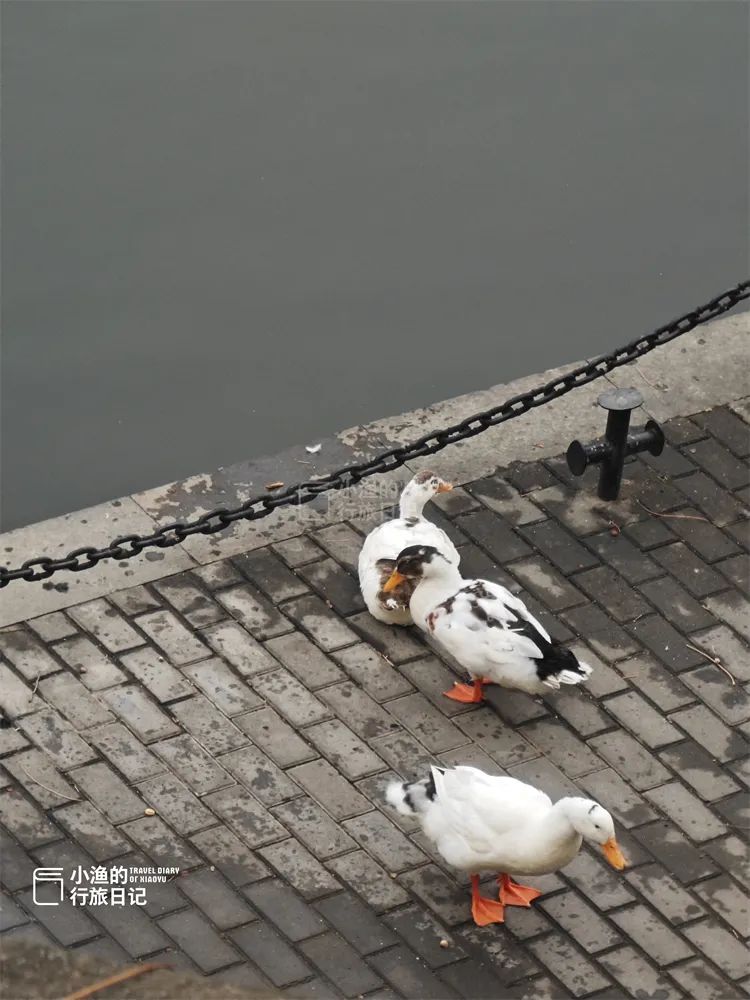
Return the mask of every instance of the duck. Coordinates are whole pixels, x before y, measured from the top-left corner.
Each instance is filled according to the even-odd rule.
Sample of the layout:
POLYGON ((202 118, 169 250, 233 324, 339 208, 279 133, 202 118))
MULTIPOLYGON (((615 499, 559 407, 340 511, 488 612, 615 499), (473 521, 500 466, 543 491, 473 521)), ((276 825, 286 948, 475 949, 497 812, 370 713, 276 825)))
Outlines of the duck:
POLYGON ((485 579, 463 579, 457 566, 431 545, 410 545, 399 553, 392 574, 381 587, 385 594, 407 586, 411 591, 409 608, 414 623, 457 661, 473 679, 472 685, 457 683, 444 696, 463 703, 478 703, 484 700, 484 686, 491 683, 537 695, 558 689, 564 684, 577 686, 592 674, 592 667, 578 659, 574 653, 553 639, 520 599, 501 585, 485 579))
POLYGON ((573 860, 585 840, 600 847, 607 861, 619 871, 628 864, 616 840, 614 824, 610 813, 595 801, 580 797, 564 797, 553 803, 549 796, 534 786, 509 776, 493 776, 473 766, 459 765, 451 768, 431 766, 429 775, 412 782, 390 782, 385 791, 386 802, 399 813, 417 818, 425 834, 448 864, 471 876, 472 916, 478 926, 504 922, 506 906, 530 907, 541 891, 515 882, 510 874, 540 875, 557 871, 573 860), (482 896, 479 891, 480 875, 484 871, 498 873, 499 894, 497 900, 482 896))
POLYGON ((405 579, 391 586, 388 594, 383 593, 383 585, 393 574, 399 552, 406 547, 416 544, 429 545, 451 566, 458 566, 460 559, 459 553, 445 532, 422 515, 424 507, 435 495, 453 490, 452 485, 430 470, 423 470, 416 474, 405 486, 400 496, 398 516, 373 529, 366 538, 358 558, 358 572, 361 591, 370 615, 387 624, 404 626, 413 624, 409 603, 413 585, 405 579))

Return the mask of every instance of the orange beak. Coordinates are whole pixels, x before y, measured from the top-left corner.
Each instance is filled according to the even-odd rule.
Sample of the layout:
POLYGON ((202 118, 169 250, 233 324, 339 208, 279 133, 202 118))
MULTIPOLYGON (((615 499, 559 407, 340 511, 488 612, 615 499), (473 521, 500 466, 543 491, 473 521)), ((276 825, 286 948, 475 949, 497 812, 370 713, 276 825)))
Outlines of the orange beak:
POLYGON ((453 484, 442 481, 437 489, 438 493, 450 492, 453 488, 453 484))
POLYGON ((625 869, 627 862, 615 838, 616 837, 612 837, 601 846, 605 857, 612 867, 618 870, 625 869))
POLYGON ((396 570, 394 570, 390 577, 383 586, 383 591, 387 593, 392 591, 398 586, 407 580, 407 577, 403 575, 396 570))

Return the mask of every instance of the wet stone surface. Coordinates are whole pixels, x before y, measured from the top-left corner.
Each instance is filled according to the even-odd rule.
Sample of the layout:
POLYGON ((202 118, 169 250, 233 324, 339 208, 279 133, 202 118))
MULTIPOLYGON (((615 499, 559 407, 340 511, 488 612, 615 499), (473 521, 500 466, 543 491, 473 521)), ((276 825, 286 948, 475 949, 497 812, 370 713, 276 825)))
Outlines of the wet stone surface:
POLYGON ((375 522, 368 511, 352 512, 350 520, 29 621, 0 632, 0 821, 2 825, 2 940, 47 942, 124 964, 145 960, 166 961, 218 984, 303 997, 562 997, 719 1000, 745 994, 750 973, 746 793, 750 722, 746 531, 748 428, 731 409, 720 409, 668 422, 666 458, 631 461, 620 500, 609 506, 595 498, 591 477, 572 482, 560 459, 514 464, 457 491, 436 516, 459 542, 463 563, 505 582, 595 666, 587 691, 564 691, 539 700, 493 689, 480 707, 457 706, 440 695, 453 673, 413 630, 386 629, 364 612, 353 573, 363 528, 375 522), (427 762, 469 763, 536 783, 554 797, 574 793, 595 797, 614 814, 630 868, 616 874, 588 847, 561 873, 535 880, 545 894, 531 909, 510 911, 505 926, 473 927, 466 880, 446 867, 412 822, 391 812, 381 797, 387 779, 419 777, 427 762), (33 868, 83 865, 178 865, 181 872, 166 885, 146 887, 147 906, 38 906, 32 901, 33 868))

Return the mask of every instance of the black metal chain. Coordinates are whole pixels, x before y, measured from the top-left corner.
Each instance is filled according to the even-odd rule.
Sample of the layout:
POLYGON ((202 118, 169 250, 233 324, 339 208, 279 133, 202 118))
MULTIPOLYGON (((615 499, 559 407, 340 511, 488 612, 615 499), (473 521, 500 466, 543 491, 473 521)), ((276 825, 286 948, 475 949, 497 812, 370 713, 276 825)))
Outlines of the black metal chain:
POLYGON ((524 414, 639 358, 659 346, 723 314, 750 296, 750 279, 643 337, 581 366, 554 380, 447 428, 427 434, 410 444, 389 450, 368 461, 350 465, 317 479, 290 486, 282 491, 262 494, 234 508, 218 508, 188 521, 176 521, 163 525, 149 535, 121 535, 105 548, 89 546, 78 548, 62 558, 43 556, 27 560, 18 568, 0 567, 0 589, 17 580, 35 581, 45 579, 62 570, 78 572, 91 568, 107 559, 128 560, 149 547, 167 548, 180 543, 193 534, 211 534, 224 530, 236 521, 259 519, 284 506, 305 504, 326 492, 351 487, 367 477, 397 469, 413 459, 436 453, 449 445, 472 437, 491 427, 524 414))

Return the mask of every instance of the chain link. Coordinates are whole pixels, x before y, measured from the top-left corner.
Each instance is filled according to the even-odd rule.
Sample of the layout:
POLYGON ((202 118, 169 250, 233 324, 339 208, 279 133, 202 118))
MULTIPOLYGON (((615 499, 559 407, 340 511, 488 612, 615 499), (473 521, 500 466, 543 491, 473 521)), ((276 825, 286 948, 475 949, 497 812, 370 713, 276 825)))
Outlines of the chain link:
POLYGON ((413 459, 436 453, 449 445, 472 437, 491 427, 524 414, 639 358, 659 346, 723 314, 750 296, 750 279, 654 331, 608 354, 599 357, 542 386, 514 397, 486 411, 471 416, 452 426, 427 434, 410 444, 387 451, 366 462, 350 465, 318 479, 290 486, 280 492, 268 493, 252 498, 236 508, 219 508, 187 521, 177 521, 161 526, 148 536, 126 535, 114 539, 109 546, 99 549, 86 545, 59 559, 43 556, 27 560, 17 568, 0 567, 0 589, 17 580, 36 581, 45 579, 62 570, 81 572, 109 559, 123 561, 133 557, 150 547, 166 548, 178 544, 194 534, 209 535, 224 530, 238 520, 257 520, 282 507, 304 505, 326 492, 351 487, 365 478, 397 469, 413 459))

